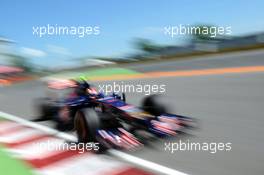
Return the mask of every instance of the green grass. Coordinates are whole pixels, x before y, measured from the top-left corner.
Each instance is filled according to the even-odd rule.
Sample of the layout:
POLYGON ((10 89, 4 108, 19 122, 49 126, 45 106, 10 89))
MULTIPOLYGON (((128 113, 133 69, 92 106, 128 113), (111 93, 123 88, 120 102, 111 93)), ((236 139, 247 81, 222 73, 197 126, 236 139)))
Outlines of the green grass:
POLYGON ((84 72, 83 75, 87 76, 88 77, 92 77, 105 76, 122 75, 131 75, 138 74, 138 72, 132 70, 121 68, 107 68, 105 69, 99 69, 91 71, 84 72))
POLYGON ((79 72, 70 72, 54 75, 51 77, 66 78, 73 78, 75 79, 81 77, 79 76, 83 76, 85 77, 89 80, 90 78, 93 79, 97 77, 115 76, 116 75, 133 75, 140 74, 140 73, 129 69, 121 68, 99 68, 101 69, 90 70, 79 72))
POLYGON ((33 174, 30 169, 24 162, 17 160, 9 156, 7 152, 6 153, 1 145, 0 146, 0 174, 9 175, 33 175, 33 174))
MULTIPOLYGON (((22 161, 16 159, 11 157, 5 150, 4 148, 0 143, 0 174, 9 175, 33 175, 32 171, 31 173, 31 168, 22 161)), ((0 117, 0 122, 6 119, 0 117)))

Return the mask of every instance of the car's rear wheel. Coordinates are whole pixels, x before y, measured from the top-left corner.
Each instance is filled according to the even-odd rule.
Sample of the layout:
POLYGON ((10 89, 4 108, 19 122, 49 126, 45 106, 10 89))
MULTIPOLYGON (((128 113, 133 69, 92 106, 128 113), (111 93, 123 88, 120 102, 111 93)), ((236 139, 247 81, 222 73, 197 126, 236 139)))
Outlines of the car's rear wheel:
POLYGON ((38 119, 35 120, 48 120, 52 119, 52 118, 57 111, 58 110, 58 106, 57 108, 52 101, 48 98, 38 98, 40 99, 36 99, 35 102, 36 109, 38 119))
POLYGON ((72 107, 68 106, 61 106, 58 110, 58 111, 55 117, 54 115, 54 120, 56 123, 56 128, 61 131, 69 131, 74 129, 74 118, 76 111, 77 110, 72 107))

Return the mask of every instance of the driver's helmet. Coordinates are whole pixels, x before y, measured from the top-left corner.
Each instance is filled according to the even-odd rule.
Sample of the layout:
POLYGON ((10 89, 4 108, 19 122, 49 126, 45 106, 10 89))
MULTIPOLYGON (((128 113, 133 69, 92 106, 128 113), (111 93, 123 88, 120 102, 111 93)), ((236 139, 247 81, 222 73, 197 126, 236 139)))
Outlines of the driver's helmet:
POLYGON ((78 83, 78 86, 81 88, 85 89, 89 89, 90 88, 90 84, 87 82, 87 78, 84 77, 86 76, 80 76, 78 81, 77 79, 78 83))
POLYGON ((75 90, 76 94, 80 96, 85 95, 86 95, 87 91, 87 89, 91 88, 90 87, 90 86, 89 82, 88 84, 84 76, 80 76, 79 78, 75 80, 76 84, 76 88, 75 90))

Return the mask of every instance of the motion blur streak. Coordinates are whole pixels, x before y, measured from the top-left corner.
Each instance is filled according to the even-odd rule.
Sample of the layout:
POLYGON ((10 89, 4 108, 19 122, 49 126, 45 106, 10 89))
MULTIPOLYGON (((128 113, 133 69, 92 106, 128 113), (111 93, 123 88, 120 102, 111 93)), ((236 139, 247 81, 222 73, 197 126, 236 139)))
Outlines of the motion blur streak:
POLYGON ((172 175, 188 175, 184 173, 173 169, 169 168, 166 167, 153 162, 149 161, 133 156, 129 155, 119 151, 115 150, 109 150, 108 152, 113 155, 123 159, 124 160, 125 160, 132 163, 137 164, 140 166, 145 167, 145 168, 155 170, 155 171, 163 174, 172 175))
MULTIPOLYGON (((109 153, 114 156, 122 159, 129 162, 145 168, 155 172, 158 172, 163 174, 172 175, 188 175, 186 174, 181 172, 173 169, 171 169, 153 162, 142 159, 116 150, 108 150, 108 154, 109 153)), ((26 126, 34 128, 38 130, 41 130, 49 134, 54 135, 60 138, 73 141, 77 141, 76 140, 75 136, 68 134, 62 133, 48 127, 34 123, 28 121, 16 116, 3 112, 0 111, 0 116, 9 120, 14 121, 26 126)), ((64 152, 63 152, 53 156, 53 157, 50 156, 44 159, 46 161, 41 161, 41 159, 29 160, 28 161, 31 165, 37 168, 41 168, 46 166, 54 162, 59 160, 56 159, 59 159, 78 154, 77 152, 72 152, 66 151, 66 156, 64 152)), ((145 172, 136 170, 141 173, 139 174, 145 174, 143 173, 145 172)), ((12 152, 16 152, 16 150, 9 150, 12 152)), ((28 151, 24 155, 30 154, 28 151)))
POLYGON ((251 66, 249 67, 239 67, 225 68, 213 69, 195 70, 183 71, 165 72, 156 72, 146 73, 147 77, 171 77, 176 76, 174 77, 180 76, 178 77, 185 76, 191 76, 210 75, 217 75, 233 73, 242 73, 259 72, 263 72, 264 70, 264 66, 251 66))
POLYGON ((212 75, 232 74, 243 73, 264 72, 264 66, 242 66, 244 67, 240 67, 220 68, 210 69, 194 70, 174 71, 160 71, 148 72, 143 74, 133 75, 125 75, 103 76, 96 79, 96 81, 104 81, 117 80, 142 79, 147 78, 151 78, 156 77, 154 78, 171 77, 184 77, 193 76, 212 75))

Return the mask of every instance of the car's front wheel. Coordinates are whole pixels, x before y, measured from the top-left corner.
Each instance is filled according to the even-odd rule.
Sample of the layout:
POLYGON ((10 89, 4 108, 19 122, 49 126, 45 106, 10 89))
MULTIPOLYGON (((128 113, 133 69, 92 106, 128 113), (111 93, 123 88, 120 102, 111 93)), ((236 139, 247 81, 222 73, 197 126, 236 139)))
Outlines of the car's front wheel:
POLYGON ((157 95, 150 95, 146 97, 145 97, 142 102, 142 109, 147 112, 153 115, 158 116, 163 114, 167 112, 167 109, 165 105, 161 103, 160 102, 158 97, 160 96, 157 95))
POLYGON ((77 133, 78 141, 79 142, 81 143, 94 142, 96 141, 96 132, 100 127, 100 121, 99 117, 96 112, 92 109, 81 109, 83 110, 78 110, 76 113, 74 121, 74 125, 77 133))

